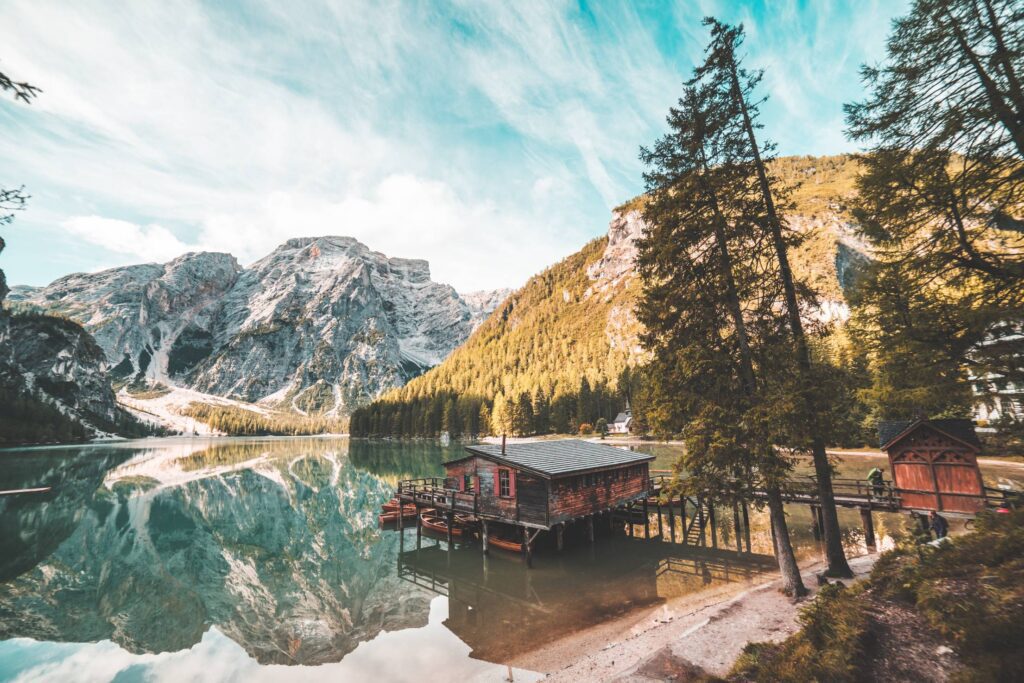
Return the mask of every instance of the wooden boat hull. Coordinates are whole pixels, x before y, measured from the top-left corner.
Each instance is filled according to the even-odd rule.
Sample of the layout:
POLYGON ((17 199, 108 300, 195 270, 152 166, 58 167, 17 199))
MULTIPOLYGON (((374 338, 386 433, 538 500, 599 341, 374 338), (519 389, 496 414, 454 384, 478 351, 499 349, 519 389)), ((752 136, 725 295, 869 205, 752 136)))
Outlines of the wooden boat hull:
MULTIPOLYGON (((397 522, 399 518, 399 511, 397 510, 380 513, 378 516, 379 523, 383 525, 397 522)), ((409 506, 401 512, 401 517, 405 519, 415 519, 417 512, 414 506, 409 506)))
MULTIPOLYGON (((447 537, 448 531, 447 519, 439 515, 426 512, 420 515, 420 522, 425 530, 447 537)), ((460 525, 460 516, 457 515, 454 526, 452 530, 452 536, 460 539, 470 535, 471 533, 464 525, 460 525)))
POLYGON ((488 549, 495 548, 509 552, 516 553, 521 552, 522 548, 521 542, 494 536, 490 536, 488 539, 488 549))

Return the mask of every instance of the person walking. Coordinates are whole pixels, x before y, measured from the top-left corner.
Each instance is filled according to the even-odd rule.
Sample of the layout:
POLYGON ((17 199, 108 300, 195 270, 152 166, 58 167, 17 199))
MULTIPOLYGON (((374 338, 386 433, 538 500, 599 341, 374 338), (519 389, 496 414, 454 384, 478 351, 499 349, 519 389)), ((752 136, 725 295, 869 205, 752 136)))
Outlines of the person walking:
POLYGON ((935 511, 929 511, 929 529, 934 533, 937 540, 944 538, 948 535, 949 525, 947 520, 935 511))
POLYGON ((867 480, 871 486, 875 497, 879 498, 883 497, 885 488, 884 485, 884 469, 875 467, 868 472, 867 480))

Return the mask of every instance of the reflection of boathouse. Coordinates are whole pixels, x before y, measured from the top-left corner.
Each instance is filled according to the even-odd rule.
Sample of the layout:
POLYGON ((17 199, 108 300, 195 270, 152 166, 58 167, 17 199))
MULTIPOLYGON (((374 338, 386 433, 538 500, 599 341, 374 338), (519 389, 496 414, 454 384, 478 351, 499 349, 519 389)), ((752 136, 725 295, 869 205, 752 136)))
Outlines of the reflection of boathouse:
POLYGON ((578 546, 535 571, 523 572, 519 563, 493 558, 482 563, 474 553, 448 553, 442 543, 400 553, 398 564, 399 578, 448 598, 448 618, 443 624, 472 649, 471 657, 502 664, 516 656, 592 624, 621 616, 636 608, 656 605, 674 598, 733 583, 746 582, 775 567, 771 556, 647 541, 617 535, 595 546, 578 546))

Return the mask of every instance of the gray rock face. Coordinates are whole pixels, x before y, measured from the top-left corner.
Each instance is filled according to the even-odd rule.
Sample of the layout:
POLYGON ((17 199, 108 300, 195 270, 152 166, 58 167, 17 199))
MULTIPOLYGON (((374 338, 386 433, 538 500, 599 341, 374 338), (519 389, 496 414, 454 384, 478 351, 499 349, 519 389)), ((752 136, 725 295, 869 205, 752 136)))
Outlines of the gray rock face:
POLYGON ((466 293, 460 295, 469 308, 474 322, 473 329, 479 326, 514 290, 507 288, 501 288, 494 290, 483 290, 466 293))
POLYGON ((126 416, 118 406, 106 372, 106 360, 103 352, 90 335, 74 322, 56 317, 39 315, 23 316, 0 315, 0 385, 16 389, 18 393, 28 395, 58 408, 62 413, 96 431, 113 431, 126 416))
POLYGON ((212 253, 187 254, 167 264, 148 264, 62 278, 42 289, 17 288, 10 300, 59 312, 81 322, 94 335, 110 361, 112 376, 145 378, 248 401, 261 401, 301 411, 325 411, 340 415, 440 363, 500 301, 499 293, 476 293, 467 302, 449 286, 432 282, 427 261, 387 257, 346 236, 292 239, 247 269, 240 268, 232 255, 212 253))

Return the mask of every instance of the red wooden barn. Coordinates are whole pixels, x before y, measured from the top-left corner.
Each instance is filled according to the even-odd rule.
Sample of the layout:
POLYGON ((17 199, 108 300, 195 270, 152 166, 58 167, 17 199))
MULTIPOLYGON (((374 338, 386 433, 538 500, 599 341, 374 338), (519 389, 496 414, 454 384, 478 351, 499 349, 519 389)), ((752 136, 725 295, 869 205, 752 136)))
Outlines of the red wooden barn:
POLYGON ((977 462, 977 456, 981 446, 971 421, 966 419, 912 420, 881 422, 878 429, 881 449, 887 452, 892 472, 892 479, 904 509, 975 513, 985 506, 983 481, 977 462))

